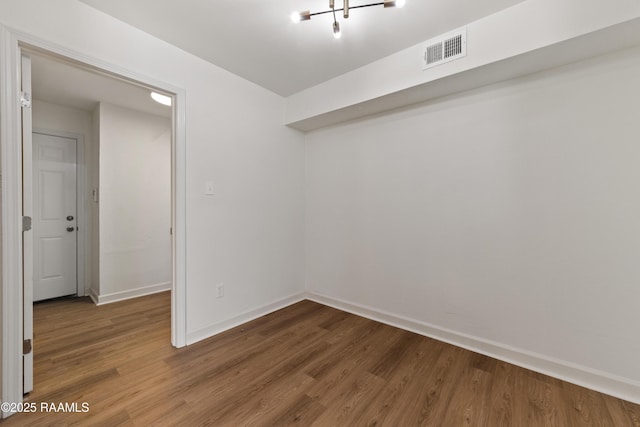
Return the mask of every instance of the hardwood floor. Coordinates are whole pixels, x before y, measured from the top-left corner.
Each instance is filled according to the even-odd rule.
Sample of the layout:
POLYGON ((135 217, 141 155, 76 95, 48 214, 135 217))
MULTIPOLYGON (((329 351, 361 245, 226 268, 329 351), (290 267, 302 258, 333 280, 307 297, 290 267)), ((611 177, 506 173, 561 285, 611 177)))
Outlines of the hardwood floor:
POLYGON ((245 425, 280 426, 284 425, 349 426, 640 426, 640 406, 561 381, 437 341, 308 301, 299 303, 184 349, 173 349, 170 344, 170 294, 164 293, 96 308, 87 298, 56 301, 35 305, 35 389, 27 401, 34 404, 72 402, 89 404, 89 413, 44 413, 18 414, 2 422, 2 426, 58 425, 127 426, 232 426, 245 425))

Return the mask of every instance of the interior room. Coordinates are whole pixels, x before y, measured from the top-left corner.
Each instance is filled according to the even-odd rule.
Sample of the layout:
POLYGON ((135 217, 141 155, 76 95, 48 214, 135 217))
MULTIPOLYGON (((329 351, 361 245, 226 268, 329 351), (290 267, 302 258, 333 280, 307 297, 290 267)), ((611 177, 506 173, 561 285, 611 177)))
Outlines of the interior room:
MULTIPOLYGON (((3 424, 224 425, 640 425, 639 265, 640 231, 638 116, 640 85, 640 4, 635 0, 592 0, 390 1, 181 2, 141 0, 0 0, 0 161, 2 205, 1 382, 3 424), (75 140, 78 178, 74 216, 62 224, 78 244, 71 290, 58 294, 38 294, 38 266, 47 250, 39 248, 38 188, 54 181, 37 179, 42 135, 75 140), (151 91, 168 97, 169 108, 150 99, 151 91)), ((69 249, 54 249, 52 260, 69 249)), ((49 197, 52 206, 66 198, 49 197)))

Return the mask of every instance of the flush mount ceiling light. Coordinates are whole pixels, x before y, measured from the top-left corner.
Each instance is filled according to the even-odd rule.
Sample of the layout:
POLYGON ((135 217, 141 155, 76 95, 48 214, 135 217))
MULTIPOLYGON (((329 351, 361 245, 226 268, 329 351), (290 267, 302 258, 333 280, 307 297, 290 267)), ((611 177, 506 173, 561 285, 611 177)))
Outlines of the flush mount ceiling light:
POLYGON ((172 104, 172 98, 168 96, 159 93, 153 92, 151 92, 151 98, 155 101, 166 106, 171 106, 172 104))
POLYGON ((343 7, 338 9, 335 8, 335 0, 329 0, 329 10, 313 13, 309 11, 297 12, 293 12, 291 15, 292 22, 296 23, 310 20, 312 16, 314 16, 331 13, 333 14, 333 35, 338 40, 341 36, 340 26, 336 17, 336 11, 342 11, 345 19, 349 18, 351 9, 356 9, 375 6, 394 7, 402 8, 405 4, 407 0, 386 0, 381 2, 352 6, 349 5, 349 0, 343 0, 343 7))

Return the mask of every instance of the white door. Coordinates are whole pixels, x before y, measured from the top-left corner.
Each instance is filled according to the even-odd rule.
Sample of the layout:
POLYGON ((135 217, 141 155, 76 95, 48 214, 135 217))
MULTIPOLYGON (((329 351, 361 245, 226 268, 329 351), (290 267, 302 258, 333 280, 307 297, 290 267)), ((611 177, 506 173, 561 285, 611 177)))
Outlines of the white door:
POLYGON ((33 233, 34 249, 33 262, 34 266, 33 291, 33 301, 49 299, 77 293, 77 258, 76 151, 77 143, 75 139, 33 132, 33 233))

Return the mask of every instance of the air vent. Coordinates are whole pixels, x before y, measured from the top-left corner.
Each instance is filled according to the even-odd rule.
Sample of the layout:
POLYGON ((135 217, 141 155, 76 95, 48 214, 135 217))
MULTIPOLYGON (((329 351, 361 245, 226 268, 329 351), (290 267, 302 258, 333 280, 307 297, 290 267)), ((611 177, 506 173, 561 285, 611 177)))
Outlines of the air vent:
POLYGON ((466 27, 430 40, 425 43, 423 62, 423 69, 427 69, 466 56, 466 35, 467 37, 466 27))

